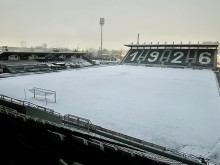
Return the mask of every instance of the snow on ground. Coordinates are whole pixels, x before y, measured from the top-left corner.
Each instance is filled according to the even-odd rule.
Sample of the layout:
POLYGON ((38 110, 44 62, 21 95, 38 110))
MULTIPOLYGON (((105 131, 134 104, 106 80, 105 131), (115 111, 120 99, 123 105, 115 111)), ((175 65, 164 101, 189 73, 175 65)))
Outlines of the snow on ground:
POLYGON ((64 71, 51 73, 37 74, 0 79, 0 93, 19 99, 24 99, 24 87, 26 90, 27 100, 36 104, 49 107, 62 114, 73 114, 90 119, 92 123, 99 125, 103 127, 148 141, 163 146, 199 156, 208 157, 215 161, 220 162, 220 119, 220 99, 214 74, 211 70, 174 69, 172 68, 159 68, 131 66, 121 66, 113 66, 64 71), (37 98, 33 98, 33 94, 26 89, 37 87, 57 91, 57 103, 54 103, 53 97, 48 97, 48 102, 46 106, 43 96, 37 96, 37 98))

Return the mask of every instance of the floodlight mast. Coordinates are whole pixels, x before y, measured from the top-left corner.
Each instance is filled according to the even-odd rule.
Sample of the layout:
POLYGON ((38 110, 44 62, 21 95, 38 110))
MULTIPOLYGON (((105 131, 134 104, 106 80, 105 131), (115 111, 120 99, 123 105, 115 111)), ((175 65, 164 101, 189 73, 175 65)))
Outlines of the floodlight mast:
POLYGON ((102 41, 103 43, 102 38, 102 28, 104 25, 104 20, 105 22, 104 18, 100 18, 100 22, 101 30, 101 60, 102 58, 102 41))

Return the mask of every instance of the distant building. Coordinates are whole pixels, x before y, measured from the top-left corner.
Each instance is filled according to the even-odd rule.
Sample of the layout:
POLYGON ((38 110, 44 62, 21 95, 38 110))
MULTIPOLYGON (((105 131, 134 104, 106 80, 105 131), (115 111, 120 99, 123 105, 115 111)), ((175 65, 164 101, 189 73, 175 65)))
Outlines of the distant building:
POLYGON ((20 44, 20 46, 25 48, 26 46, 26 41, 21 41, 20 44))

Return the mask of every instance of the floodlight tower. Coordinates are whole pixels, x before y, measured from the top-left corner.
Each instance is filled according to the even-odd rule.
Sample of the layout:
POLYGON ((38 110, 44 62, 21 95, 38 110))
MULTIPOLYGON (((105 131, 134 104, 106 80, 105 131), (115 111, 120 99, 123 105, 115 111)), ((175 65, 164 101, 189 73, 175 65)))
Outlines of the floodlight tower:
POLYGON ((104 25, 104 18, 100 18, 100 22, 101 30, 101 59, 102 57, 102 28, 104 25))

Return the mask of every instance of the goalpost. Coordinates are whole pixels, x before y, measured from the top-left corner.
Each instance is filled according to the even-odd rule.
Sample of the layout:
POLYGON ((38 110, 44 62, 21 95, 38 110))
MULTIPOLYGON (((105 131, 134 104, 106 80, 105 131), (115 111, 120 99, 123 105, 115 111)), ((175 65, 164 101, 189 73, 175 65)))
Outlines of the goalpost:
POLYGON ((52 91, 52 90, 45 89, 34 87, 32 89, 28 89, 30 92, 34 94, 34 98, 36 95, 44 96, 46 101, 47 104, 47 96, 54 95, 54 100, 56 104, 56 91, 52 91))

